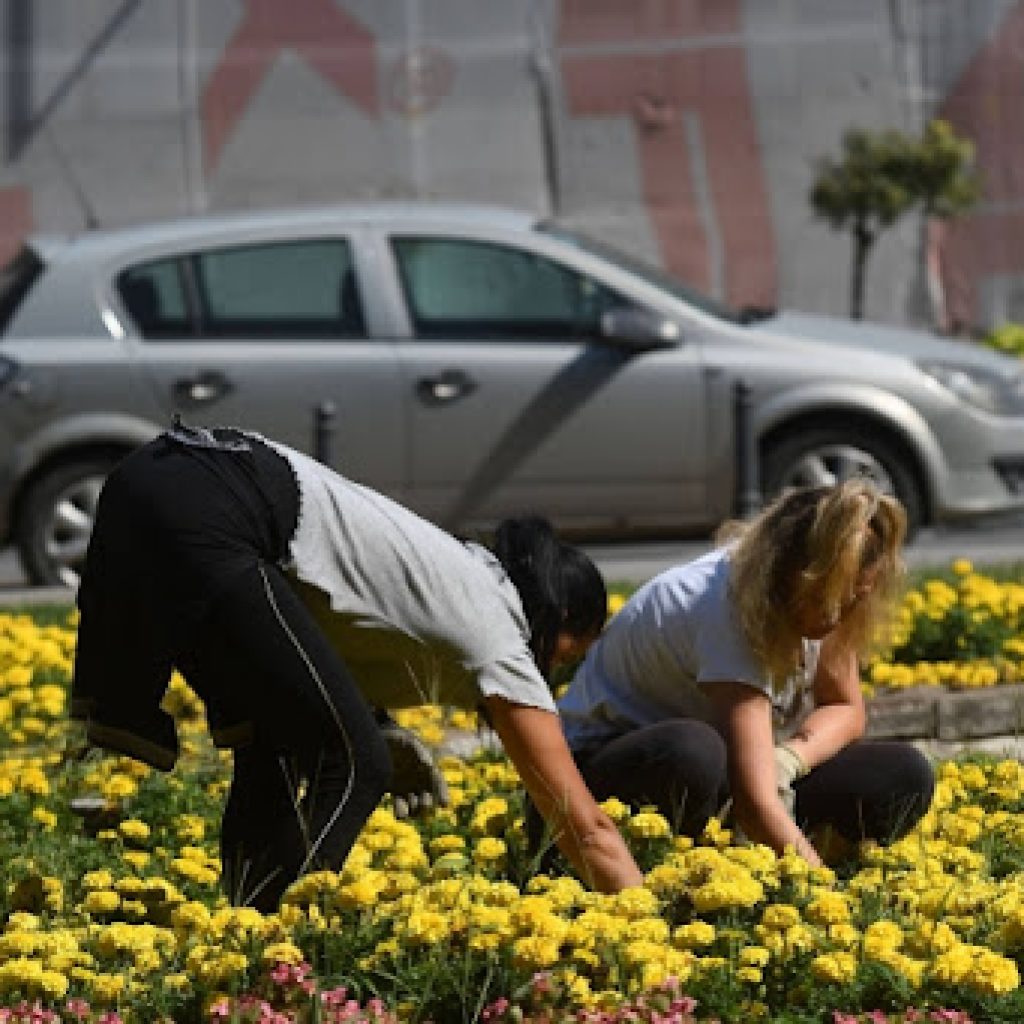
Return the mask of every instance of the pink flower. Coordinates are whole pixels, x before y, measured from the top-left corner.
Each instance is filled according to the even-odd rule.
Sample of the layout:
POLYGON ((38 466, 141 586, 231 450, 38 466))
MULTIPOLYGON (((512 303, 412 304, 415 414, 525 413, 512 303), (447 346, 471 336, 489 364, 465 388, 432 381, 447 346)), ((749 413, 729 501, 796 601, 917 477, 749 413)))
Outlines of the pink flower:
POLYGON ((288 983, 291 978, 291 969, 290 965, 284 962, 277 962, 269 972, 270 977, 275 983, 283 985, 288 983))
POLYGON ((484 1009, 481 1015, 481 1019, 486 1022, 499 1020, 511 1006, 510 1002, 505 996, 500 998, 484 1009))
POLYGON ((65 1006, 65 1011, 80 1021, 86 1021, 90 1015, 91 1011, 89 1003, 85 1000, 80 998, 73 998, 68 1000, 65 1006))
POLYGON ((345 1001, 347 997, 347 989, 344 985, 331 990, 326 990, 321 993, 321 999, 323 1004, 328 1007, 334 1007, 341 1006, 345 1001))
POLYGON ((532 984, 534 992, 540 994, 549 994, 553 989, 553 985, 550 972, 538 972, 533 975, 532 984))

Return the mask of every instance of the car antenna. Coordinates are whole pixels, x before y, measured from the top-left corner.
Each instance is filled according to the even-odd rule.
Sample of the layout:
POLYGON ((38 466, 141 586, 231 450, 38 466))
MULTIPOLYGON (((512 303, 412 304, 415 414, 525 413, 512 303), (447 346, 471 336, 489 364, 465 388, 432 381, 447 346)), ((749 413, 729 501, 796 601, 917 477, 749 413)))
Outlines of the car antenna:
POLYGON ((44 125, 42 130, 63 178, 76 200, 82 213, 86 229, 93 230, 100 226, 95 211, 83 189, 81 183, 55 138, 48 123, 44 125))

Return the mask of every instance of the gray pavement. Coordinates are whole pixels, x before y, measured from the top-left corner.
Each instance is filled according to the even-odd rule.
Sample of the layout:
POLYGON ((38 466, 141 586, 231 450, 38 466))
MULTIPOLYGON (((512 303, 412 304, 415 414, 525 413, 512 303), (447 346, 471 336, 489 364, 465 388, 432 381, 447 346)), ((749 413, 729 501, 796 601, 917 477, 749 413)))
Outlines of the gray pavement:
MULTIPOLYGON (((999 565, 1024 561, 1024 518, 962 527, 923 530, 905 550, 905 560, 910 568, 947 568, 954 559, 967 558, 980 567, 999 565)), ((642 544, 590 545, 585 548, 610 582, 640 583, 670 566, 697 556, 710 548, 710 539, 703 538, 689 541, 642 544)))

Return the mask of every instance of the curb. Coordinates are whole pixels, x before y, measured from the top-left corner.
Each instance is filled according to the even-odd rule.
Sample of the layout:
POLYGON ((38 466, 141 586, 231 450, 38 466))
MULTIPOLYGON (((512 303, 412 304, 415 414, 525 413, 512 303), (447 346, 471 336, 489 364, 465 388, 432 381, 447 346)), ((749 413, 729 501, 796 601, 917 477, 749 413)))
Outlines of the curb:
POLYGON ((42 605, 59 605, 66 604, 70 607, 74 605, 75 595, 75 589, 59 586, 51 587, 29 587, 13 589, 0 589, 0 608, 36 607, 42 605))
POLYGON ((867 735, 872 738, 925 738, 944 742, 971 741, 997 736, 1024 737, 1024 685, 1007 683, 971 691, 951 691, 936 687, 920 686, 897 692, 878 695, 868 700, 868 720, 867 735))

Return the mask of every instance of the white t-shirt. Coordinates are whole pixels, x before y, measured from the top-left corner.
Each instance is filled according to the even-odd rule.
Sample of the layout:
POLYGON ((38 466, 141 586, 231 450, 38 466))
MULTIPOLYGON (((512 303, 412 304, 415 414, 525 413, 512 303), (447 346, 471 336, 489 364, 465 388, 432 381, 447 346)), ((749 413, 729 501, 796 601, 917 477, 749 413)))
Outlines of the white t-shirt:
POLYGON ((518 704, 556 711, 553 697, 529 650, 527 621, 517 591, 494 556, 480 545, 467 545, 378 492, 353 482, 291 448, 268 441, 292 465, 301 497, 298 524, 290 546, 292 564, 288 567, 302 598, 354 676, 364 695, 376 706, 391 708, 433 703, 476 708, 482 696, 498 695, 518 704))
POLYGON ((558 705, 569 744, 578 749, 669 718, 712 719, 705 685, 726 681, 745 683, 766 694, 772 702, 776 731, 785 733, 805 711, 821 643, 804 640, 804 669, 782 687, 774 689, 765 670, 758 664, 745 637, 729 593, 730 561, 727 548, 720 548, 690 562, 666 570, 641 587, 616 614, 591 649, 558 705))

